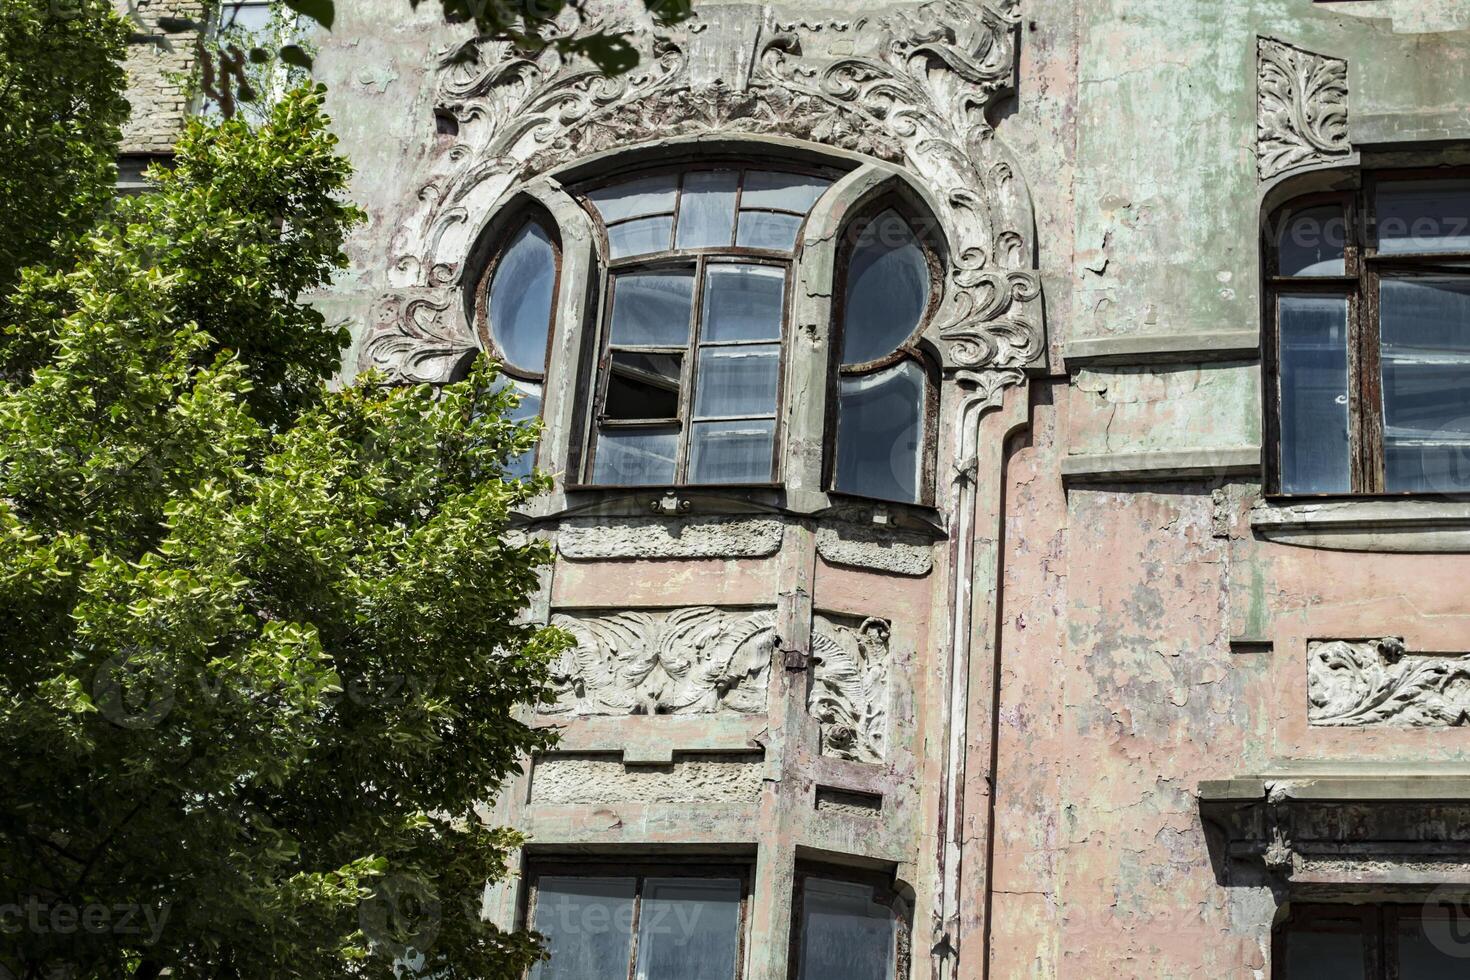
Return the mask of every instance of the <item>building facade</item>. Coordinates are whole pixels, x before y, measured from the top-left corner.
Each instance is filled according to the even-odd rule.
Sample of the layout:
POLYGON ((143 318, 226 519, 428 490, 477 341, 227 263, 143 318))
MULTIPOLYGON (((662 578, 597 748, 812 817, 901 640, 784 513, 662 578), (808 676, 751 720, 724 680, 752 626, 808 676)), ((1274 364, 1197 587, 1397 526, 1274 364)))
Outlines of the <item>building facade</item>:
MULTIPOLYGON (((523 522, 557 552, 531 616, 566 627, 579 642, 556 668, 561 700, 533 719, 563 734, 484 814, 531 835, 515 878, 492 891, 488 914, 552 938, 551 978, 1389 977, 1461 977, 1470 959, 1456 904, 1470 877, 1470 34, 1470 4, 1460 0, 934 0, 924 3, 698 3, 693 20, 660 28, 640 4, 594 3, 559 26, 568 42, 611 26, 640 52, 637 68, 611 80, 557 47, 531 58, 444 24, 437 8, 382 1, 341 6, 315 57, 368 220, 350 244, 352 266, 319 305, 354 332, 342 377, 374 368, 398 383, 451 381, 488 350, 545 428, 533 463, 557 479, 523 522)), ((155 127, 137 124, 135 153, 159 153, 155 127)))

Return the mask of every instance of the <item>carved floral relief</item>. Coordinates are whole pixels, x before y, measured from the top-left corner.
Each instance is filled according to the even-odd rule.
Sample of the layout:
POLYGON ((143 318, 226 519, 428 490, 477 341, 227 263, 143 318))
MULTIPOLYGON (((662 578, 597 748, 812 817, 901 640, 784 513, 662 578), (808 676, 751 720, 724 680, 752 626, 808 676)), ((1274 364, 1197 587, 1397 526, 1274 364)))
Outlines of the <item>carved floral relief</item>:
POLYGON ((1258 40, 1258 166, 1261 179, 1268 179, 1288 170, 1349 155, 1351 149, 1348 140, 1348 78, 1346 61, 1312 53, 1266 37, 1258 40))
POLYGON ((552 623, 575 636, 577 645, 564 653, 553 668, 553 680, 561 695, 556 703, 542 708, 543 713, 581 715, 676 715, 732 711, 745 714, 765 712, 767 703, 767 678, 775 647, 774 612, 695 607, 668 611, 634 611, 603 615, 556 614, 552 623))
POLYGON ((1398 637, 1372 641, 1337 641, 1310 643, 1308 671, 1309 718, 1312 725, 1338 727, 1384 725, 1411 727, 1441 727, 1465 725, 1470 719, 1470 655, 1424 655, 1408 653, 1398 637))
POLYGON ((828 617, 818 616, 812 640, 813 677, 808 703, 809 713, 820 722, 821 754, 852 761, 874 763, 883 761, 886 754, 890 660, 888 621, 869 618, 856 625, 845 625, 828 617))
MULTIPOLYGON (((1010 153, 997 138, 985 112, 1014 83, 1019 0, 932 0, 860 15, 820 15, 802 9, 747 3, 701 3, 695 17, 673 28, 658 28, 642 6, 593 0, 581 10, 566 10, 551 34, 572 40, 602 29, 624 34, 640 51, 640 64, 625 76, 606 78, 584 59, 551 47, 531 58, 502 43, 474 40, 444 53, 439 71, 438 108, 458 120, 459 137, 436 158, 418 194, 420 206, 394 239, 394 283, 401 287, 440 286, 458 281, 471 236, 490 205, 515 181, 597 152, 688 134, 762 134, 806 140, 900 164, 932 193, 950 246, 949 280, 932 331, 949 367, 1002 369, 1030 365, 1044 354, 1030 200, 1010 153)), ((370 337, 374 365, 400 375, 391 360, 413 357, 415 325, 408 319, 375 331, 400 332, 409 340, 389 344, 370 337)))

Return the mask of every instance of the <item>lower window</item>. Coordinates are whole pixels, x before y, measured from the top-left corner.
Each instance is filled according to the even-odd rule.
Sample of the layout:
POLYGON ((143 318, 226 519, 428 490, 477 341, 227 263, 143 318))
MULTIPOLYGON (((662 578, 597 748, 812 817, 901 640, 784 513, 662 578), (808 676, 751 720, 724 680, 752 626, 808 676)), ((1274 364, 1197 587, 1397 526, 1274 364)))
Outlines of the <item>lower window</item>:
POLYGON ((794 901, 795 920, 792 931, 791 976, 799 980, 886 980, 907 975, 907 927, 899 899, 888 889, 885 878, 823 869, 799 870, 794 901))
POLYGON ((532 970, 532 980, 736 980, 741 976, 744 925, 749 876, 745 867, 714 868, 704 865, 598 866, 585 863, 570 865, 540 865, 532 872, 527 921, 546 941, 552 957, 532 970))
POLYGON ((1422 905, 1295 905, 1288 920, 1277 927, 1274 944, 1274 980, 1457 980, 1470 975, 1470 906, 1432 901, 1422 905))

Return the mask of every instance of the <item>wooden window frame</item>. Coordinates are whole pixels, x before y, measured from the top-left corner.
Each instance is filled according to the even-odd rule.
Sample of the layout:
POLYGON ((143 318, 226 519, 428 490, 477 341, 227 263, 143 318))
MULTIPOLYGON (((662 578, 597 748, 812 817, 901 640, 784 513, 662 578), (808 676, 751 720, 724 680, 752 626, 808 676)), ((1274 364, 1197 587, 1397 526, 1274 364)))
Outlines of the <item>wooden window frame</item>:
POLYGON ((1306 195, 1289 200, 1274 210, 1263 230, 1264 308, 1263 354, 1266 433, 1265 482, 1268 497, 1284 500, 1443 497, 1442 491, 1386 491, 1386 461, 1383 436, 1384 412, 1380 342, 1380 295, 1385 272, 1400 276, 1452 274, 1470 278, 1470 266, 1450 270, 1446 264, 1459 261, 1470 263, 1470 251, 1381 255, 1377 252, 1376 197, 1379 185, 1386 182, 1470 179, 1470 167, 1363 171, 1359 189, 1306 195), (1300 295, 1342 296, 1347 299, 1349 490, 1317 494, 1282 492, 1280 299, 1300 295), (1347 226, 1343 276, 1281 276, 1279 262, 1279 238, 1296 212, 1339 203, 1347 226))
POLYGON ((744 978, 753 882, 753 862, 736 860, 712 862, 706 858, 681 860, 653 861, 644 859, 620 862, 603 859, 583 860, 547 858, 529 861, 524 876, 526 887, 523 891, 520 915, 523 930, 533 928, 541 878, 546 877, 595 878, 635 878, 633 911, 627 980, 634 980, 637 966, 640 917, 646 881, 651 878, 733 879, 740 881, 740 893, 735 980, 744 978))
POLYGON ((942 298, 945 261, 938 245, 905 196, 892 191, 865 205, 860 213, 849 221, 837 252, 833 278, 831 343, 828 370, 829 388, 825 421, 823 483, 831 495, 904 506, 933 507, 936 481, 935 473, 941 367, 919 344, 942 298), (871 497, 837 487, 837 445, 841 379, 870 376, 891 368, 905 361, 915 361, 924 373, 925 395, 921 424, 920 477, 916 501, 900 501, 871 497), (902 217, 921 246, 929 270, 930 290, 924 311, 910 335, 889 355, 846 367, 841 358, 845 331, 848 273, 853 255, 861 235, 875 219, 891 209, 902 217))
POLYGON ((752 172, 777 172, 825 178, 834 182, 842 175, 836 169, 769 160, 712 160, 626 172, 579 188, 580 196, 599 233, 602 254, 609 257, 601 266, 597 292, 600 302, 590 399, 583 436, 579 478, 568 490, 614 490, 779 488, 783 484, 786 384, 792 338, 791 319, 803 231, 812 209, 802 215, 791 251, 737 245, 740 215, 746 211, 799 215, 787 209, 743 207, 746 176, 752 172), (785 277, 779 339, 751 344, 775 343, 780 349, 769 480, 735 483, 699 483, 688 480, 693 401, 698 386, 697 361, 704 325, 705 269, 714 264, 766 265, 783 268, 785 277), (614 301, 613 282, 618 276, 636 272, 692 269, 694 281, 689 342, 683 347, 619 345, 618 350, 681 355, 680 417, 667 420, 613 420, 610 425, 603 415, 611 361, 611 327, 614 301), (600 432, 606 427, 627 431, 677 428, 679 433, 673 481, 653 484, 607 484, 594 481, 600 432), (690 249, 675 248, 686 177, 690 174, 726 170, 739 173, 733 209, 735 215, 729 244, 690 249), (588 196, 599 189, 666 174, 678 174, 672 209, 605 223, 588 196), (671 216, 670 248, 612 260, 609 229, 633 221, 660 216, 671 216))
POLYGON ((874 890, 874 901, 891 909, 896 921, 893 978, 904 978, 910 975, 912 922, 911 912, 903 898, 892 889, 892 875, 879 872, 825 864, 797 862, 793 883, 787 980, 799 980, 801 967, 801 946, 806 881, 813 878, 869 886, 874 890))
POLYGON ((1333 929, 1317 931, 1337 931, 1364 937, 1364 977, 1368 980, 1399 980, 1398 944, 1403 924, 1447 918, 1444 904, 1382 902, 1359 904, 1299 903, 1292 906, 1287 917, 1275 926, 1272 933, 1272 980, 1298 980, 1287 973, 1288 935, 1295 926, 1358 921, 1358 929, 1333 929))

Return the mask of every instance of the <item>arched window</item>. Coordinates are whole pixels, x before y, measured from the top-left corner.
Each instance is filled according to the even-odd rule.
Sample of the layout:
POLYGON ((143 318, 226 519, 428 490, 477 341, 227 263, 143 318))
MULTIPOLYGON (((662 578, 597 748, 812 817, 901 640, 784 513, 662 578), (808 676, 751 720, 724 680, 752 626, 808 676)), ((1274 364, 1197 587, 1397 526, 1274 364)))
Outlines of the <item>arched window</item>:
MULTIPOLYGON (((501 363, 501 385, 511 387, 521 398, 512 418, 521 421, 538 418, 542 410, 543 392, 558 285, 560 258, 557 243, 547 224, 537 215, 524 219, 505 241, 488 266, 477 293, 477 319, 483 345, 501 363)), ((514 476, 528 476, 535 462, 535 453, 526 453, 514 460, 508 474, 514 476)))
POLYGON ((1470 298, 1470 176, 1366 170, 1357 189, 1300 197, 1272 213, 1266 236, 1268 299, 1267 345, 1269 418, 1273 436, 1268 475, 1269 490, 1286 495, 1462 493, 1470 489, 1470 298))
POLYGON ((832 182, 832 173, 736 165, 710 166, 642 175, 585 190, 585 199, 602 224, 607 258, 586 479, 598 485, 767 484, 779 479, 780 411, 794 255, 807 214, 832 182))
POLYGON ((855 224, 840 259, 841 301, 835 312, 839 326, 837 350, 836 447, 830 483, 836 491, 894 501, 924 503, 932 494, 926 445, 932 438, 935 390, 929 366, 915 344, 934 304, 938 279, 936 258, 896 205, 881 205, 870 219, 855 224))

